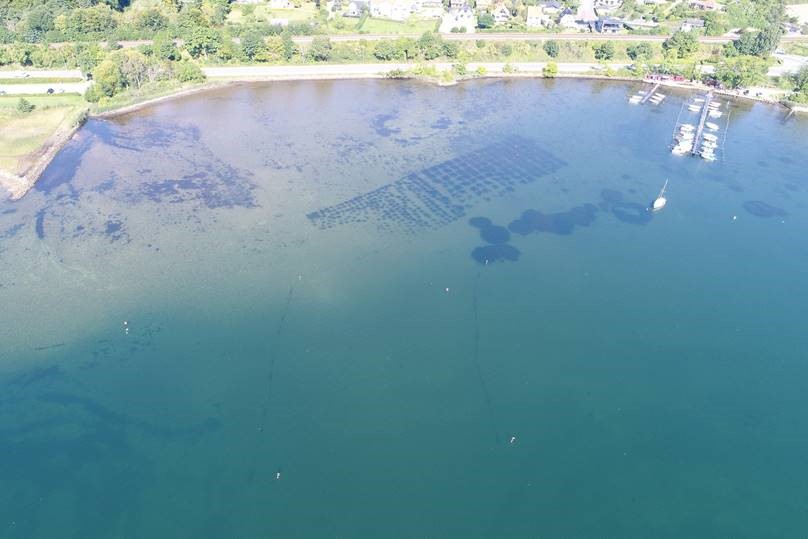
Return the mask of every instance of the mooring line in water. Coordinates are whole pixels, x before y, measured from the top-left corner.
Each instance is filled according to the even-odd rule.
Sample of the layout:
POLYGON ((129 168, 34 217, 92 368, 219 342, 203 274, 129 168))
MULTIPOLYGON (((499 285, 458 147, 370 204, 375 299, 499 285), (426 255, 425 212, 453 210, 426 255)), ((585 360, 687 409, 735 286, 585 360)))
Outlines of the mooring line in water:
POLYGON ((491 396, 484 378, 480 363, 479 344, 480 337, 478 309, 478 287, 482 269, 477 274, 473 290, 474 339, 474 349, 473 358, 480 385, 482 390, 492 429, 494 433, 496 443, 499 443, 500 437, 496 422, 491 396))
MULTIPOLYGON (((263 433, 265 427, 271 397, 277 354, 269 348, 267 351, 270 357, 269 367, 267 377, 267 385, 262 408, 261 418, 258 429, 259 433, 263 433)), ((284 308, 275 330, 274 335, 276 344, 282 334, 291 306, 294 295, 295 286, 291 285, 289 290, 284 308)), ((250 471, 249 478, 251 482, 255 478, 255 459, 250 471)), ((258 435, 263 438, 263 434, 258 435)))

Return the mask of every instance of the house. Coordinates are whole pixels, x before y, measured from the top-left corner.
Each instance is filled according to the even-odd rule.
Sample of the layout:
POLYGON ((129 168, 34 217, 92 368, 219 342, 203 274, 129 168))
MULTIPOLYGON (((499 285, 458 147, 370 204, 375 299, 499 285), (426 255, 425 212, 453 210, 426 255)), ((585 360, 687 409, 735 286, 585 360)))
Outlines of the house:
POLYGON ((467 5, 462 9, 452 9, 447 13, 443 14, 439 28, 439 33, 453 33, 452 30, 465 29, 465 33, 474 33, 477 25, 477 21, 473 11, 467 5))
POLYGON ((595 8, 600 11, 610 11, 618 9, 622 4, 622 0, 595 0, 595 8))
POLYGON ((624 22, 625 27, 630 29, 637 30, 637 29, 644 30, 652 30, 659 27, 659 23, 653 21, 649 21, 642 19, 634 19, 636 20, 628 21, 624 22))
POLYGON ((645 5, 659 5, 666 4, 668 0, 642 0, 641 3, 645 5))
POLYGON ((493 9, 491 13, 493 16, 496 23, 499 24, 504 23, 509 21, 511 17, 511 11, 503 4, 497 4, 493 9))
POLYGON ((292 9, 294 6, 290 0, 270 0, 269 5, 270 9, 292 9))
POLYGON ((526 16, 526 26, 529 28, 537 28, 542 26, 544 21, 544 17, 542 9, 540 6, 528 6, 526 16))
POLYGON ((444 12, 443 5, 441 0, 414 0, 413 5, 413 12, 419 17, 425 19, 441 18, 444 12))
POLYGON ((721 9, 721 5, 711 0, 690 0, 688 4, 690 8, 705 11, 717 11, 721 9))
POLYGON ((405 0, 374 0, 370 5, 370 16, 376 18, 382 18, 397 21, 405 21, 410 16, 412 8, 411 4, 405 0))
POLYGON ((593 26, 594 31, 601 34, 612 34, 620 32, 623 29, 624 25, 623 21, 619 19, 609 18, 599 18, 598 20, 594 21, 593 26))
POLYGON ((478 12, 490 11, 494 5, 494 0, 477 0, 476 4, 476 8, 478 12))
POLYGON ((680 26, 680 30, 684 32, 690 32, 695 29, 696 30, 703 30, 705 26, 704 20, 700 19, 689 18, 683 21, 680 26))
POLYGON ((449 10, 462 11, 469 8, 468 4, 466 0, 450 0, 449 5, 449 10))
POLYGON ((351 0, 348 4, 347 8, 343 15, 346 17, 353 17, 358 18, 362 16, 363 12, 369 11, 369 2, 362 0, 351 0))
POLYGON ((557 23, 565 30, 572 30, 581 31, 588 30, 588 26, 585 22, 581 21, 571 9, 567 8, 562 11, 557 23))
POLYGON ((545 1, 539 2, 538 6, 540 7, 543 13, 549 16, 556 16, 562 11, 563 7, 558 1, 554 0, 545 1))

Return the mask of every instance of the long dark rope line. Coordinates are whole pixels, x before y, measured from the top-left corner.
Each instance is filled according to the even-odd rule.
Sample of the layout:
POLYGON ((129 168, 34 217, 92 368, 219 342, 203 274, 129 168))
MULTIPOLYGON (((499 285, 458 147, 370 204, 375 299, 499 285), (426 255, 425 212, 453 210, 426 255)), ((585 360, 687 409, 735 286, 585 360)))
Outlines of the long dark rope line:
MULTIPOLYGON (((258 431, 262 440, 264 436, 264 432, 271 400, 277 354, 271 347, 277 345, 284 328, 286 320, 289 314, 294 294, 295 287, 291 284, 286 300, 285 305, 273 335, 274 337, 273 342, 270 342, 270 348, 266 351, 269 356, 269 365, 267 373, 267 380, 261 412, 261 418, 259 424, 258 431)), ((255 458, 251 467, 249 477, 251 481, 255 477, 255 458)))
POLYGON ((483 393, 485 404, 487 409, 492 431, 494 432, 495 443, 499 443, 500 437, 496 422, 496 418, 491 396, 485 380, 480 362, 480 336, 478 306, 478 286, 482 270, 477 273, 473 290, 473 302, 474 336, 473 359, 478 378, 479 383, 483 393))

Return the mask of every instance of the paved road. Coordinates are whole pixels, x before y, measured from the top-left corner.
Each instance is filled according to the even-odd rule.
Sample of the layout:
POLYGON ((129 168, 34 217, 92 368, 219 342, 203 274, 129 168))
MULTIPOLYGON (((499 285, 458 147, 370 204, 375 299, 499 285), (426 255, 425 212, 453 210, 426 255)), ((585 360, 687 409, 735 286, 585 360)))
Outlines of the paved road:
POLYGON ((39 78, 69 78, 82 79, 83 77, 80 70, 0 70, 0 83, 2 83, 2 79, 13 79, 34 77, 39 78))
MULTIPOLYGON (((485 32, 472 34, 443 34, 443 38, 450 41, 457 41, 483 39, 490 41, 507 41, 512 40, 535 41, 553 40, 562 41, 587 41, 598 40, 662 42, 670 36, 664 35, 637 35, 621 34, 615 35, 587 33, 489 33, 485 32)), ((373 41, 384 39, 394 39, 400 37, 418 38, 421 34, 338 34, 328 36, 332 42, 350 42, 362 40, 373 41)), ((700 36, 699 41, 703 43, 715 43, 720 44, 735 40, 739 36, 700 36)), ((117 42, 123 48, 132 48, 152 44, 152 40, 132 40, 117 42)), ((311 42, 313 36, 294 36, 294 41, 299 44, 306 44, 311 42)), ((808 36, 783 37, 781 42, 808 41, 808 36)), ((55 43, 50 46, 57 48, 70 44, 68 43, 55 43)), ((182 44, 182 40, 174 40, 178 44, 182 44)), ((107 42, 99 42, 104 47, 107 42)), ((234 42, 238 42, 238 38, 234 38, 234 42)))
MULTIPOLYGON (((292 66, 258 66, 204 67, 203 72, 211 79, 252 80, 292 78, 337 78, 359 76, 375 77, 384 76, 391 71, 397 69, 404 70, 411 69, 418 64, 408 63, 375 63, 371 64, 312 65, 292 66)), ((594 63, 558 63, 559 73, 580 73, 589 71, 596 73, 606 68, 600 64, 594 63)), ((474 71, 481 67, 485 68, 488 73, 502 73, 506 64, 499 62, 467 63, 468 71, 474 71)), ((542 62, 529 63, 528 62, 509 64, 519 71, 534 73, 542 71, 546 64, 542 62)), ((451 69, 452 63, 437 63, 430 64, 441 70, 451 69)), ((615 63, 610 65, 613 69, 619 69, 629 64, 615 63)))
POLYGON ((48 89, 53 89, 55 93, 74 93, 83 94, 91 83, 86 81, 72 83, 22 84, 2 84, 2 80, 0 80, 0 95, 20 95, 43 94, 47 94, 48 89))

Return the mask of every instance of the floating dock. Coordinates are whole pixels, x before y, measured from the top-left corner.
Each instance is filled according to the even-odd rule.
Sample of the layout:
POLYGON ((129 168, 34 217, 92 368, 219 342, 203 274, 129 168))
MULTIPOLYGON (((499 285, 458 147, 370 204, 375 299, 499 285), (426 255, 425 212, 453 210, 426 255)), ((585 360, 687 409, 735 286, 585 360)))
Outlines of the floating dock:
POLYGON ((700 119, 698 124, 693 142, 693 147, 690 153, 695 156, 700 154, 700 145, 705 125, 710 109, 710 104, 713 98, 713 93, 709 92, 705 97, 701 112, 700 119))

